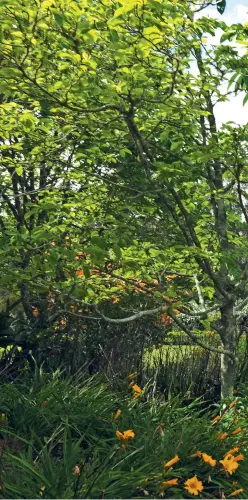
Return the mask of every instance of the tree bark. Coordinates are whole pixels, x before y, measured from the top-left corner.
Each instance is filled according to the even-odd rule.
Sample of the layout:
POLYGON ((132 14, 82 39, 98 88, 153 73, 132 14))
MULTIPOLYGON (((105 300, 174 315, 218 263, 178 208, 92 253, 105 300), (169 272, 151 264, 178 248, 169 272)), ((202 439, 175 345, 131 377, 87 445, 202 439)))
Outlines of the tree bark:
MULTIPOLYGON (((228 356, 224 354, 221 354, 221 398, 225 398, 232 395, 233 394, 236 375, 236 361, 228 356)), ((227 348, 225 344, 225 349, 227 348)))

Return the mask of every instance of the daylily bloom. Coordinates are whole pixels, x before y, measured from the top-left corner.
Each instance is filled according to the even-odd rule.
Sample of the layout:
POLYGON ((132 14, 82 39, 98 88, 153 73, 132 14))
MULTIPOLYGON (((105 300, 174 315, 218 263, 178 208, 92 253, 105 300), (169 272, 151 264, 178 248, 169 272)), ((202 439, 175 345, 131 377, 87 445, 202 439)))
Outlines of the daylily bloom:
POLYGON ((214 423, 219 421, 220 419, 221 421, 221 416, 217 415, 214 419, 211 420, 211 423, 214 424, 214 423))
MULTIPOLYGON (((40 493, 39 493, 42 498, 45 488, 45 486, 41 486, 40 489, 40 493)), ((2 489, 1 486, 0 489, 2 489)))
POLYGON ((239 427, 230 434, 235 435, 241 432, 242 432, 242 428, 240 427, 239 427))
POLYGON ((78 465, 75 465, 74 471, 74 475, 79 476, 80 476, 81 473, 80 468, 78 465))
POLYGON ((185 488, 189 493, 194 495, 196 496, 204 489, 203 486, 202 481, 199 481, 196 475, 193 477, 188 479, 184 484, 185 484, 185 488))
POLYGON ((233 456, 234 455, 226 455, 223 460, 220 460, 220 462, 223 466, 225 471, 231 474, 234 472, 235 472, 239 465, 238 463, 233 456))
POLYGON ((198 451, 195 452, 195 453, 190 456, 192 457, 196 457, 201 458, 202 454, 202 452, 198 451))
POLYGON ((165 462, 164 467, 170 467, 172 466, 179 461, 180 461, 180 459, 178 455, 176 455, 176 456, 166 463, 165 462))
POLYGON ((119 408, 114 415, 114 418, 115 420, 118 419, 121 413, 121 411, 119 408))
POLYGON ((243 488, 239 488, 241 489, 238 489, 231 493, 230 496, 233 497, 239 494, 240 493, 242 493, 244 491, 243 488))
POLYGON ((168 485, 168 487, 170 486, 177 485, 178 483, 179 478, 178 480, 178 478, 175 478, 162 482, 161 487, 161 489, 165 489, 168 485))
POLYGON ((131 430, 124 431, 123 433, 117 430, 116 432, 116 436, 117 436, 119 440, 123 441, 124 445, 128 443, 129 439, 131 439, 135 437, 135 433, 131 430))
POLYGON ((228 409, 230 409, 237 403, 237 399, 236 399, 232 401, 229 406, 228 409))
POLYGON ((137 384, 133 384, 132 386, 133 394, 135 399, 139 398, 142 392, 142 390, 137 384))
POLYGON ((218 440, 224 440, 228 437, 228 433, 224 432, 226 433, 223 433, 218 436, 218 440))
POLYGON ((225 455, 225 456, 229 455, 233 455, 239 451, 239 446, 238 448, 237 446, 233 448, 228 451, 225 455))
POLYGON ((238 462, 244 460, 244 455, 243 454, 239 454, 239 455, 233 457, 236 462, 238 462))
POLYGON ((202 453, 202 457, 203 461, 213 467, 216 466, 216 460, 214 459, 209 455, 205 453, 202 453))

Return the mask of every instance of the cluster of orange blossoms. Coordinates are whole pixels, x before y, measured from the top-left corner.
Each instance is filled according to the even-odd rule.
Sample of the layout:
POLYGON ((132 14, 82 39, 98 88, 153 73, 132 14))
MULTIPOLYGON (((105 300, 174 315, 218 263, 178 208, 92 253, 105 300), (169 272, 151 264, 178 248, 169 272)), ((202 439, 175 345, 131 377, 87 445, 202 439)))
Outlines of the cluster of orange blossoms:
MULTIPOLYGON (((187 479, 184 483, 184 488, 191 494, 196 495, 203 490, 203 486, 202 482, 198 479, 196 475, 191 478, 187 479)), ((167 487, 173 486, 178 484, 178 478, 174 478, 166 481, 162 482, 161 487, 161 491, 162 491, 167 487)), ((175 454, 175 457, 171 459, 171 460, 164 464, 164 467, 169 468, 170 468, 180 460, 179 456, 175 454)))
MULTIPOLYGON (((234 455, 239 451, 239 447, 234 447, 225 454, 224 459, 219 461, 223 466, 223 470, 231 475, 238 468, 239 464, 238 462, 242 461, 244 458, 244 454, 234 455)), ((184 482, 184 487, 191 495, 197 496, 203 489, 203 485, 202 481, 198 480, 196 475, 184 482)), ((204 462, 212 467, 215 467, 217 463, 217 460, 212 458, 211 456, 203 452, 198 451, 190 457, 196 457, 201 458, 204 462)), ((178 484, 178 478, 175 478, 162 482, 161 487, 161 491, 168 487, 173 486, 178 484)), ((179 455, 174 455, 176 456, 163 465, 165 467, 170 469, 173 465, 180 461, 179 455)), ((230 494, 231 498, 235 496, 244 491, 241 487, 230 494)))
MULTIPOLYGON (((219 460, 223 471, 231 475, 237 470, 240 461, 244 460, 244 456, 241 452, 238 455, 239 449, 238 445, 227 452, 222 460, 219 460)), ((190 494, 196 496, 203 491, 204 487, 202 481, 198 479, 197 475, 194 476, 187 479, 184 483, 184 489, 190 494)), ((134 431, 129 429, 123 432, 123 433, 117 430, 116 435, 121 442, 122 440, 122 448, 125 448, 129 441, 135 437, 134 431)), ((211 467, 215 467, 218 461, 211 456, 204 452, 197 451, 190 457, 196 457, 200 459, 211 467)), ((161 482, 161 494, 163 497, 163 492, 166 488, 178 485, 179 479, 175 477, 161 482)), ((172 459, 165 463, 164 466, 170 472, 175 464, 180 461, 179 455, 175 455, 172 459)), ((142 392, 142 389, 132 381, 130 385, 133 391, 133 395, 135 399, 139 398, 142 392)), ((243 492, 243 488, 239 488, 232 492, 228 497, 234 497, 243 492)), ((231 436, 235 436, 243 430, 240 426, 230 433, 231 436)), ((218 439, 222 441, 226 439, 229 435, 227 432, 218 435, 218 439)), ((119 408, 113 416, 115 420, 119 418, 121 411, 119 408)), ((213 424, 221 420, 222 416, 217 416, 210 422, 213 424)), ((237 400, 235 400, 228 406, 227 410, 231 408, 236 404, 237 400)), ((134 376, 136 374, 131 374, 130 378, 134 376)))

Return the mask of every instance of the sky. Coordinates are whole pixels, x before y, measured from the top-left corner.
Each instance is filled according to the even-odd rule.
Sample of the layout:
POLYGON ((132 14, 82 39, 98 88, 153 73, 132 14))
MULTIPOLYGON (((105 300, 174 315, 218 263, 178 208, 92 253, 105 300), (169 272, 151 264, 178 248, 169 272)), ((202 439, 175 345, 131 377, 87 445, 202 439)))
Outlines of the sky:
MULTIPOLYGON (((218 129, 224 122, 231 121, 241 125, 248 123, 248 103, 243 107, 243 99, 245 94, 231 97, 229 102, 219 103, 216 106, 216 116, 218 129)), ((227 6, 223 15, 219 15, 215 6, 211 6, 204 10, 204 16, 208 15, 222 20, 228 24, 242 23, 248 22, 248 0, 227 0, 227 6)), ((221 33, 217 32, 215 37, 207 36, 209 43, 213 44, 217 44, 219 41, 221 33)))

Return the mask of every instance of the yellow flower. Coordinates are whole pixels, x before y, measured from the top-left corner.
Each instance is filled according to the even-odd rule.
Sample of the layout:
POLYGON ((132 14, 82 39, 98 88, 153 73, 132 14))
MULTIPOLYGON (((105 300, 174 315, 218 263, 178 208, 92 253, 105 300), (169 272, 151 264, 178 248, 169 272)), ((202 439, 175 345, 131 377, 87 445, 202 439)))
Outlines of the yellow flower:
POLYGON ((178 455, 177 455, 169 461, 165 464, 164 463, 164 467, 170 467, 172 466, 179 461, 180 461, 180 459, 178 455))
POLYGON ((195 452, 197 453, 192 454, 191 457, 196 457, 201 458, 202 454, 202 452, 198 451, 195 452))
POLYGON ((136 399, 139 398, 142 392, 142 390, 137 384, 133 384, 132 386, 134 398, 136 399))
POLYGON ((220 462, 223 466, 225 471, 231 474, 234 472, 235 472, 239 465, 233 456, 234 455, 226 455, 223 460, 220 460, 220 462))
POLYGON ((241 432, 242 432, 242 428, 240 427, 239 427, 230 434, 235 435, 241 432))
POLYGON ((186 481, 185 482, 185 488, 189 493, 194 495, 196 496, 204 489, 203 486, 202 481, 200 481, 198 480, 196 475, 186 481))
POLYGON ((123 441, 124 445, 128 443, 129 439, 131 439, 135 437, 135 433, 131 430, 124 431, 123 433, 117 430, 116 432, 116 436, 117 436, 119 440, 123 441))
POLYGON ((209 455, 205 453, 202 453, 202 457, 203 461, 213 467, 216 466, 216 460, 214 459, 209 455))
POLYGON ((214 419, 211 420, 211 423, 214 424, 214 423, 219 421, 220 419, 221 421, 221 416, 217 415, 214 419))
POLYGON ((233 448, 228 451, 225 455, 225 456, 229 455, 233 455, 237 452, 239 451, 239 446, 238 448, 237 446, 233 448))
POLYGON ((121 413, 121 411, 119 408, 114 415, 114 418, 115 420, 118 419, 121 413))
POLYGON ((243 488, 239 488, 241 489, 238 489, 231 493, 229 496, 233 497, 239 494, 240 493, 242 493, 244 491, 243 488))
POLYGON ((162 490, 166 488, 168 485, 168 487, 170 486, 177 485, 178 483, 178 478, 173 478, 175 479, 172 479, 162 482, 161 487, 162 490))
POLYGON ((224 432, 226 433, 223 433, 218 436, 218 440, 224 440, 228 437, 228 433, 224 432))

